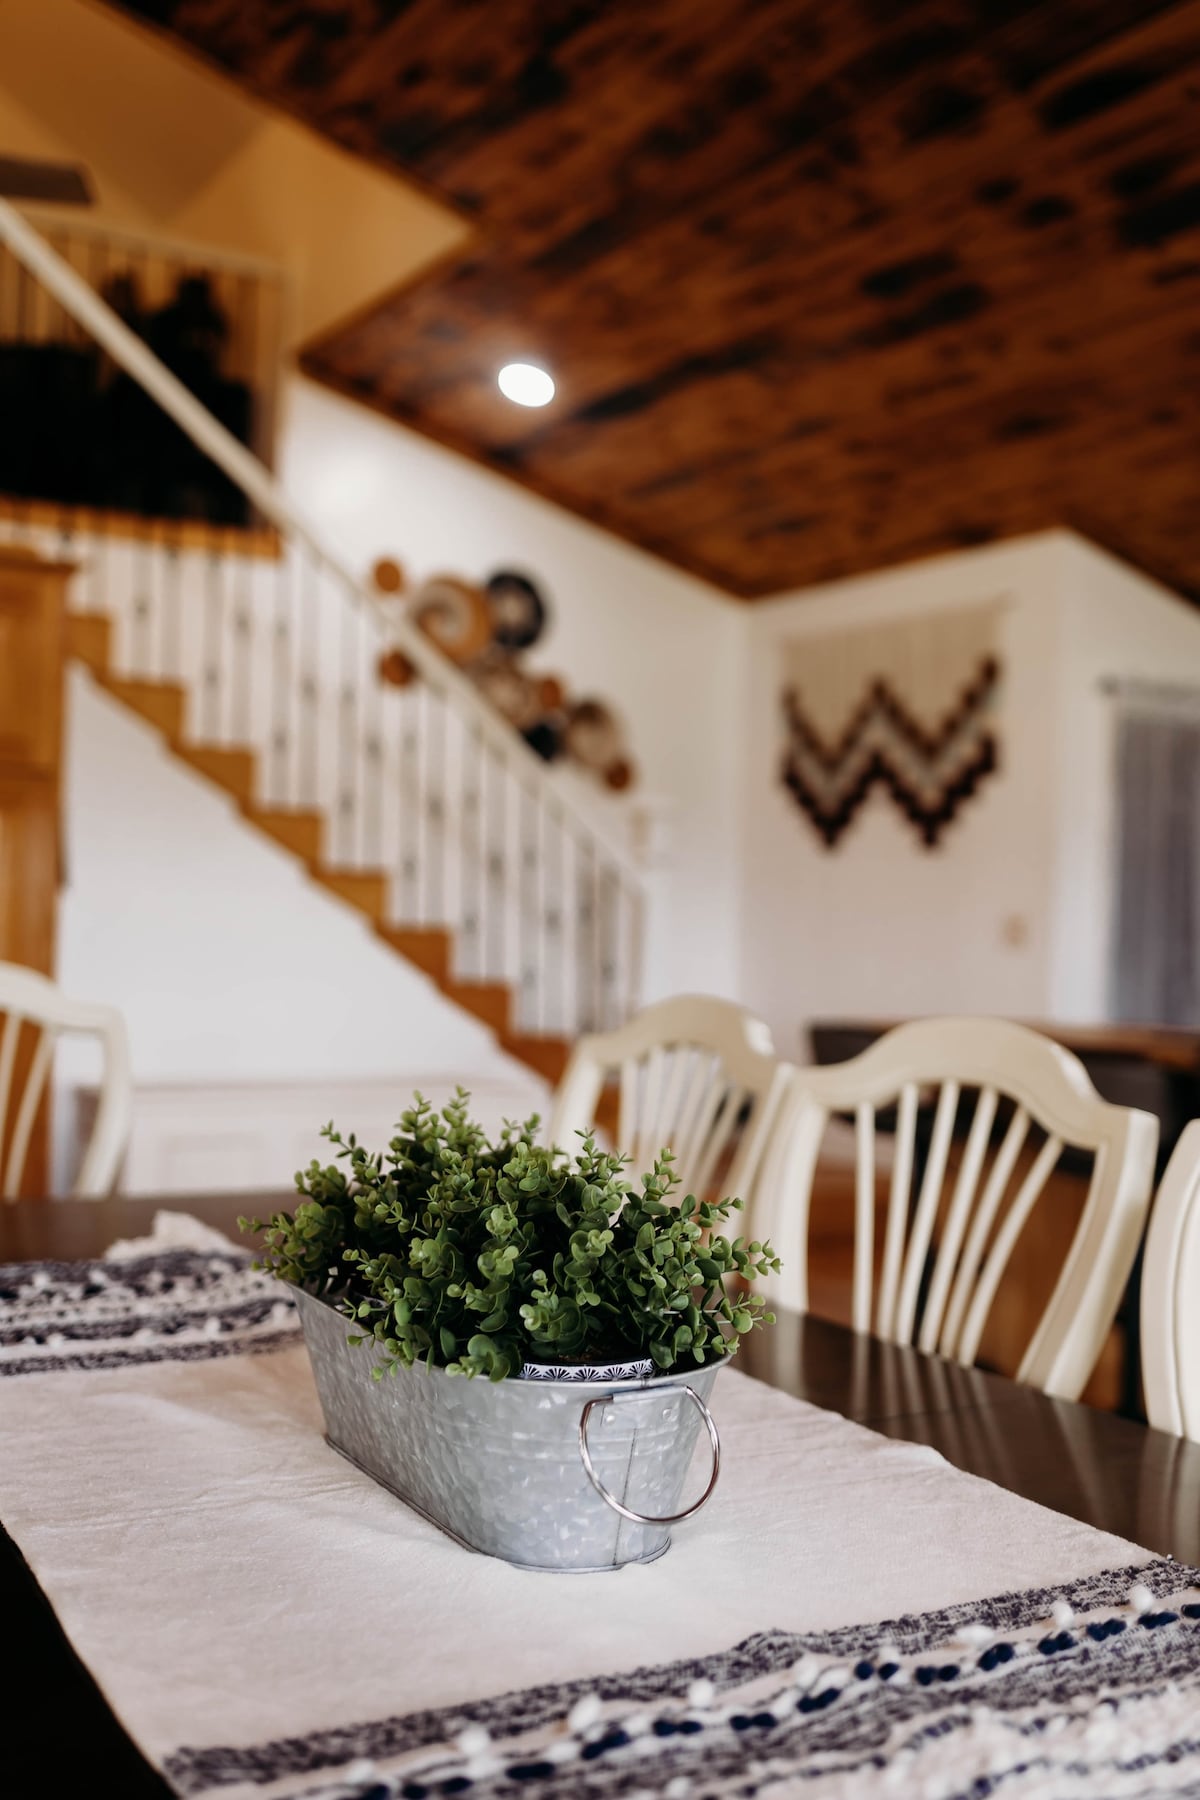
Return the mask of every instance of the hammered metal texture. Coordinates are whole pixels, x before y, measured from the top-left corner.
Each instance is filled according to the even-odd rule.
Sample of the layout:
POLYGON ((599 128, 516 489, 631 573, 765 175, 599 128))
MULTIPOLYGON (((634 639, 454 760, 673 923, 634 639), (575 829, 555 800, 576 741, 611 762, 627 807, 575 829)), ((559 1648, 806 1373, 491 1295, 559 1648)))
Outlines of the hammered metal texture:
MULTIPOLYGON (((387 1488, 468 1547, 525 1568, 561 1572, 599 1571, 661 1556, 670 1544, 670 1529, 633 1524, 614 1512, 592 1488, 579 1459, 578 1429, 584 1403, 614 1394, 612 1383, 468 1379, 421 1365, 375 1382, 371 1373, 379 1358, 374 1343, 348 1344, 349 1321, 324 1302, 296 1290, 297 1303, 330 1444, 387 1488)), ((707 1402, 720 1364, 621 1385, 621 1402, 593 1413, 587 1439, 597 1474, 614 1495, 633 1510, 656 1517, 677 1512, 700 1426, 699 1413, 680 1390, 689 1385, 707 1402)))

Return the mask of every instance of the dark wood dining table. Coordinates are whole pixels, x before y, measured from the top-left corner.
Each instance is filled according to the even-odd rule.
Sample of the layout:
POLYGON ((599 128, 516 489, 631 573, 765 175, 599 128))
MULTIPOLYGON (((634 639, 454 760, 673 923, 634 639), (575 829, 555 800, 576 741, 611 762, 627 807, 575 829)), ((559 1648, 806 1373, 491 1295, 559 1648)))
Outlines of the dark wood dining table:
MULTIPOLYGON (((1182 1562, 1200 1564, 1200 1446, 1081 1405, 1053 1399, 1001 1377, 867 1337, 809 1315, 781 1313, 775 1326, 744 1342, 737 1361, 744 1372, 887 1436, 932 1446, 952 1464, 1049 1507, 1182 1562)), ((85 1770, 88 1789, 130 1800, 168 1800, 171 1790, 134 1747, 70 1645, 13 1540, 0 1532, 0 1615, 7 1654, 2 1692, 4 1793, 14 1800, 75 1792, 85 1770)), ((237 1217, 287 1207, 294 1195, 224 1195, 193 1198, 33 1201, 0 1205, 0 1263, 82 1260, 100 1256, 114 1240, 145 1235, 161 1205, 190 1214, 238 1239, 237 1217)))

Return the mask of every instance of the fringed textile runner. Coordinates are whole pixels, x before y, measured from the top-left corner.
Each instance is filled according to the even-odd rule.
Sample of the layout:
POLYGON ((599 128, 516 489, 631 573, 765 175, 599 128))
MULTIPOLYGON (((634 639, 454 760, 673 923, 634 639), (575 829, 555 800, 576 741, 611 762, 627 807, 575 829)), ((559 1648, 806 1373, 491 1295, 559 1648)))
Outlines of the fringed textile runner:
POLYGON ((890 1441, 726 1370, 713 1395, 726 1453, 716 1498, 657 1564, 573 1579, 533 1575, 464 1551, 329 1450, 291 1307, 238 1253, 190 1223, 171 1232, 172 1249, 147 1243, 89 1265, 30 1265, 0 1270, 0 1509, 79 1653, 131 1734, 180 1794, 210 1800, 570 1799, 919 1795, 931 1800, 1200 1794, 1200 1576, 953 1469, 930 1449, 890 1441))

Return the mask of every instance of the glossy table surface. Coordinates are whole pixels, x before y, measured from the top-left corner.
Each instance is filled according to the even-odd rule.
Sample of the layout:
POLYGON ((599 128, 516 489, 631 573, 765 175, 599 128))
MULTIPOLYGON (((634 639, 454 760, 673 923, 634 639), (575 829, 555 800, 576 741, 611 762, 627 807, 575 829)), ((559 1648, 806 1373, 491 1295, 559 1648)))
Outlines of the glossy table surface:
MULTIPOLYGON (((963 1369, 915 1351, 882 1343, 812 1317, 784 1313, 775 1327, 747 1341, 739 1352, 738 1367, 811 1403, 834 1410, 885 1435, 931 1445, 954 1464, 1025 1496, 1182 1562, 1200 1564, 1200 1446, 1079 1405, 1054 1400, 983 1371, 963 1369)), ((134 1749, 69 1646, 11 1539, 0 1536, 0 1611, 6 1644, 22 1650, 2 1683, 5 1792, 18 1796, 75 1792, 83 1766, 89 1771, 89 1791, 119 1793, 123 1800, 164 1799, 170 1791, 134 1749)), ((116 1238, 146 1234, 161 1202, 117 1200, 109 1202, 46 1201, 0 1205, 0 1262, 83 1259, 99 1255, 116 1238)), ((263 1215, 295 1198, 283 1194, 177 1198, 167 1203, 239 1238, 238 1214, 263 1215)))

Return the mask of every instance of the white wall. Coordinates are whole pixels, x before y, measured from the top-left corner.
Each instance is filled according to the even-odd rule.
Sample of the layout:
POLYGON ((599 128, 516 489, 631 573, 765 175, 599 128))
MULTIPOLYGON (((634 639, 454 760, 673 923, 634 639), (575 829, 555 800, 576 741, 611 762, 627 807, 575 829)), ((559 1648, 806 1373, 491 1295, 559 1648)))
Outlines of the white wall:
POLYGON ((1109 951, 1116 904, 1115 755, 1120 702, 1103 688, 1113 679, 1200 689, 1200 612, 1148 577, 1079 537, 1068 539, 1064 572, 1064 681, 1056 753, 1058 787, 1054 915, 1052 921, 1051 1011, 1056 1018, 1087 1023, 1105 1020, 1109 1005, 1109 951))
POLYGON ((781 1049, 805 1051, 804 1027, 815 1019, 883 1019, 934 1012, 984 1012, 1081 1024, 1107 1017, 1108 950, 1113 904, 1113 749, 1116 705, 1100 688, 1105 676, 1200 684, 1200 613, 1142 575, 1068 531, 1046 533, 780 598, 750 612, 744 702, 747 738, 741 850, 741 990, 743 999, 770 1020, 781 1049), (828 851, 780 784, 782 645, 800 636, 997 599, 1004 598, 1001 629, 1000 765, 930 851, 885 796, 874 793, 835 848, 828 851))
POLYGON ((942 1011, 986 1011, 1045 1017, 1052 993, 1050 921, 1056 798, 1047 776, 1055 753, 1056 691, 1062 655, 1064 535, 1049 534, 823 587, 763 604, 748 614, 749 647, 745 696, 747 741, 741 853, 742 997, 771 1021, 779 1047, 794 1055, 805 1049, 802 1030, 813 1019, 896 1017, 942 1011), (998 718, 1002 765, 954 820, 937 848, 929 851, 887 797, 875 792, 835 847, 828 851, 781 784, 783 645, 804 635, 1002 599, 1001 648, 1003 679, 998 718))
MULTIPOLYGON (((647 997, 696 989, 733 995, 737 984, 737 875, 735 851, 741 741, 738 674, 749 612, 736 603, 506 480, 300 378, 288 390, 280 468, 283 484, 330 541, 364 576, 379 555, 395 555, 415 580, 441 570, 480 580, 499 567, 521 567, 537 580, 550 602, 552 626, 528 654, 530 665, 563 675, 575 693, 593 692, 613 702, 623 717, 641 781, 633 793, 607 803, 617 818, 627 821, 633 808, 661 809, 669 821, 669 864, 653 875, 654 899, 647 954, 647 997)), ((603 806, 603 791, 580 776, 575 789, 603 806)))

